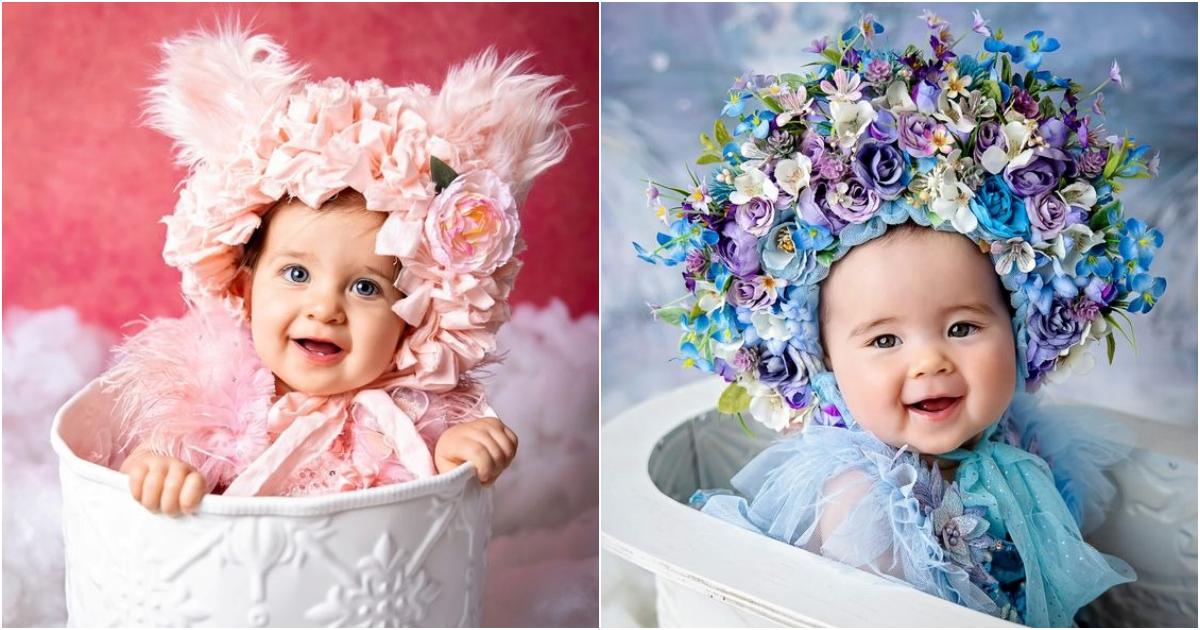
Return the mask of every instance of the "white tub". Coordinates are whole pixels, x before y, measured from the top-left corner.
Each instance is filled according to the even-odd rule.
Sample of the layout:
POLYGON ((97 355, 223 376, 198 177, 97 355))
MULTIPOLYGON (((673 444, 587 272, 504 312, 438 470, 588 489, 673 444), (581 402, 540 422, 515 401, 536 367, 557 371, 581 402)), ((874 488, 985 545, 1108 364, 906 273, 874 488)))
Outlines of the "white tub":
MULTIPOLYGON (((757 440, 746 437, 735 419, 718 415, 713 408, 725 383, 719 380, 698 383, 650 400, 614 419, 602 429, 602 547, 656 574, 658 623, 665 627, 706 626, 907 627, 1010 626, 1014 625, 731 525, 690 508, 685 502, 696 489, 729 487, 729 478, 767 444, 767 431, 756 425, 757 440)), ((1140 438, 1132 459, 1113 472, 1120 491, 1118 508, 1089 542, 1128 561, 1138 573, 1139 581, 1110 589, 1093 607, 1096 622, 1105 625, 1197 627, 1197 478, 1195 430, 1128 418, 1140 438)))
POLYGON ((110 401, 95 381, 65 404, 55 418, 51 442, 60 459, 66 563, 66 596, 70 626, 479 626, 491 517, 491 492, 481 487, 470 465, 428 480, 314 498, 206 496, 195 516, 174 518, 149 513, 130 497, 127 476, 93 462, 109 463, 116 432, 109 422, 110 401))

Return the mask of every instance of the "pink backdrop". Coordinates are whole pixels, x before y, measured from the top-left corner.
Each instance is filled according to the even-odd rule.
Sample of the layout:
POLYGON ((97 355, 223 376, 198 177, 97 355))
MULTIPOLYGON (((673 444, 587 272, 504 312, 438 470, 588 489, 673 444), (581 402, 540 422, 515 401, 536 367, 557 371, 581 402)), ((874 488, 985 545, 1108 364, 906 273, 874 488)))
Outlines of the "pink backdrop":
POLYGON ((502 54, 526 50, 537 53, 531 67, 540 73, 564 76, 577 92, 570 99, 581 106, 568 115, 567 123, 576 127, 569 157, 536 183, 522 212, 529 249, 512 301, 542 305, 559 296, 575 315, 598 311, 598 4, 481 5, 463 4, 267 4, 3 5, 3 290, 6 304, 37 308, 72 305, 88 320, 112 328, 141 316, 180 315, 179 274, 160 259, 165 227, 156 221, 175 207, 175 187, 185 172, 173 166, 169 139, 138 124, 141 98, 160 59, 155 43, 234 13, 283 44, 294 60, 309 63, 309 78, 340 76, 351 80, 378 77, 391 86, 417 82, 438 88, 448 67, 492 45, 502 54))

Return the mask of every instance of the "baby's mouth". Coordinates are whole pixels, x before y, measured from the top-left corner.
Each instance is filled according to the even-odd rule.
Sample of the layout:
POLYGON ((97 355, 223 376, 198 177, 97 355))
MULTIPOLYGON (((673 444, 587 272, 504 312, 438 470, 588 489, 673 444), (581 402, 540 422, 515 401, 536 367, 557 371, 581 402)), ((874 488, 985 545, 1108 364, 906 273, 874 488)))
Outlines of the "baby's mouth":
POLYGON ((955 404, 961 397, 938 397, 923 400, 907 406, 928 413, 935 413, 943 411, 955 404))
POLYGON ((334 343, 310 339, 296 339, 293 341, 306 350, 320 356, 331 356, 342 352, 342 348, 334 343))

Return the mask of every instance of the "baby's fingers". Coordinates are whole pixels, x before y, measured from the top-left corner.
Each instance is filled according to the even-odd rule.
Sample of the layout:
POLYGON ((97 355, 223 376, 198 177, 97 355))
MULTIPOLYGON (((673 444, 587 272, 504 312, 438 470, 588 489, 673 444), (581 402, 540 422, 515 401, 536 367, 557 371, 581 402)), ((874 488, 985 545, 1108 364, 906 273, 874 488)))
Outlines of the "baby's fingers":
POLYGON ((142 487, 140 502, 146 509, 155 512, 159 510, 164 481, 166 471, 164 466, 149 466, 142 487))
POLYGON ((184 482, 180 496, 180 506, 185 514, 190 514, 194 513, 206 491, 206 483, 202 475, 198 472, 193 470, 187 476, 184 482))
POLYGON ((143 486, 148 472, 148 467, 143 463, 136 463, 131 466, 128 471, 130 478, 130 488, 133 499, 140 503, 142 499, 143 486))
POLYGON ((466 459, 475 467, 477 473, 477 477, 484 486, 488 486, 494 479, 498 472, 496 463, 498 459, 489 449, 485 443, 477 442, 466 459))
POLYGON ((161 499, 161 511, 169 516, 178 516, 181 491, 189 471, 188 467, 182 464, 177 463, 169 466, 163 484, 161 499))

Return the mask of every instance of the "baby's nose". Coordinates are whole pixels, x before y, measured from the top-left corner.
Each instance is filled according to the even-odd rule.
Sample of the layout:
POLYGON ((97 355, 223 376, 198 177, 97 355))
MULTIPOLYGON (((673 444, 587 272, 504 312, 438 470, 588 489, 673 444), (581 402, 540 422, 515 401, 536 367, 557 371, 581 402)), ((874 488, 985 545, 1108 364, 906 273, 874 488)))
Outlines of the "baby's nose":
POLYGON ((936 347, 926 347, 916 356, 910 366, 909 374, 910 378, 918 378, 932 375, 953 373, 955 368, 953 363, 947 355, 936 347))
POLYGON ((314 297, 308 302, 306 316, 311 319, 325 323, 343 323, 345 320, 345 314, 338 299, 328 296, 319 295, 314 297))

